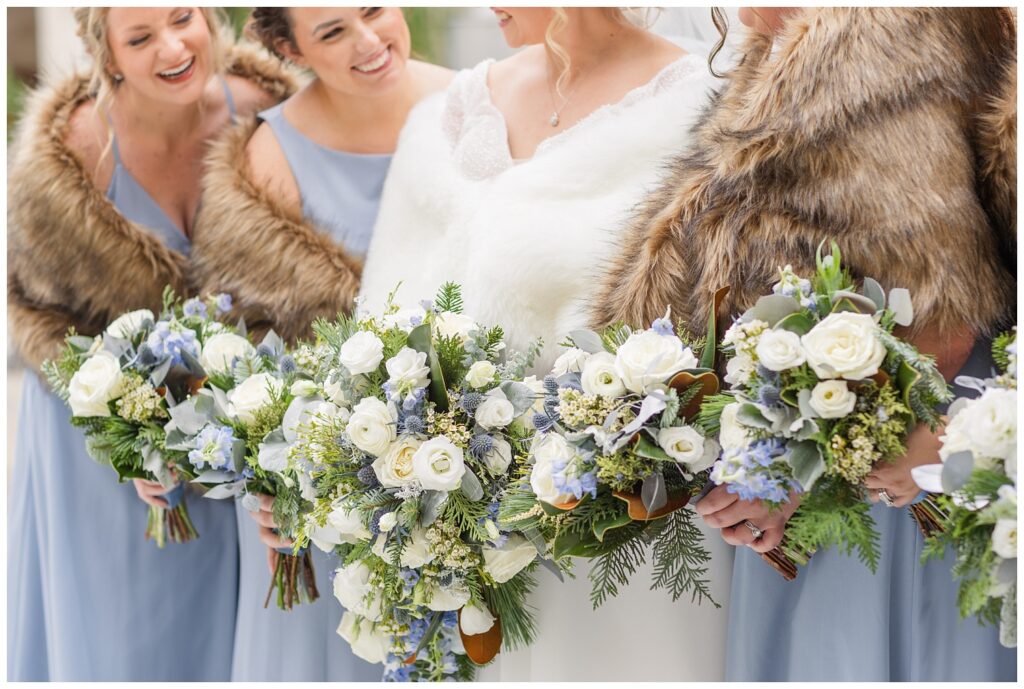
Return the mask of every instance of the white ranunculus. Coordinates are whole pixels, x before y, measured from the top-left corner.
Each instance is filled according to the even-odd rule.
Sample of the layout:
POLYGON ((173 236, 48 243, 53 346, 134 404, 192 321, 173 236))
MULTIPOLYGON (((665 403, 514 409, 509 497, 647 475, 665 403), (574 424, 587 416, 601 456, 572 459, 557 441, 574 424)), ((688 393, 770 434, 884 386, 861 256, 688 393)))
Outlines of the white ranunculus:
POLYGON ((726 374, 724 377, 725 382, 732 386, 738 386, 746 384, 755 370, 756 365, 751 357, 745 353, 737 353, 734 357, 728 360, 726 366, 726 374))
MULTIPOLYGON (((941 438, 943 445, 939 453, 944 462, 951 454, 963 451, 972 451, 976 468, 993 469, 997 460, 1015 459, 1016 445, 1016 390, 990 388, 979 398, 967 401, 959 412, 949 421, 941 438)), ((1010 470, 1015 472, 1015 466, 1010 470)))
POLYGON ((74 416, 83 417, 103 417, 110 416, 109 403, 121 395, 124 389, 124 377, 117 357, 106 351, 101 351, 86 360, 70 380, 68 387, 69 394, 68 401, 74 416))
POLYGON ((393 357, 386 362, 386 369, 389 375, 389 382, 397 389, 415 389, 424 387, 429 384, 430 369, 426 366, 427 354, 412 349, 408 347, 404 347, 393 357))
POLYGON ((373 621, 379 621, 381 617, 381 606, 380 597, 376 595, 370 583, 370 570, 362 561, 356 561, 336 570, 333 585, 333 591, 336 598, 347 610, 367 618, 373 621))
POLYGON ((386 488, 401 488, 416 479, 413 468, 413 457, 423 442, 412 438, 403 438, 394 442, 388 447, 387 451, 375 460, 372 465, 374 472, 382 486, 386 488))
POLYGON ((708 441, 692 426, 685 425, 674 427, 664 428, 658 431, 658 443, 673 460, 683 464, 692 472, 698 472, 711 466, 715 460, 714 454, 708 452, 707 443, 712 441, 708 441))
POLYGON ((457 338, 464 343, 469 339, 471 332, 478 330, 480 326, 471 318, 462 314, 458 314, 450 312, 444 312, 436 315, 434 321, 435 329, 438 334, 447 338, 457 338))
POLYGON ((506 427, 514 420, 515 408, 500 389, 496 388, 486 394, 474 413, 475 420, 483 429, 492 430, 506 427))
POLYGON ((498 584, 507 582, 532 562, 538 554, 536 547, 523 537, 512 533, 501 548, 483 547, 482 552, 484 560, 484 569, 498 584))
POLYGON ((313 544, 322 551, 326 553, 332 553, 335 547, 343 542, 336 530, 329 526, 320 526, 311 521, 306 528, 306 533, 313 544))
POLYGON ((723 449, 733 449, 747 447, 750 442, 750 437, 747 429, 738 420, 738 412, 740 408, 740 403, 732 403, 724 406, 720 419, 720 428, 719 441, 723 449))
POLYGON ((391 636, 377 630, 371 621, 357 616, 351 612, 344 612, 337 630, 338 635, 349 644, 354 654, 367 662, 377 664, 384 663, 390 651, 391 636))
POLYGON ((482 460, 484 464, 492 474, 497 475, 504 474, 511 462, 512 458, 512 449, 510 444, 502 438, 496 436, 493 440, 492 449, 484 456, 482 460))
POLYGON ((130 339, 140 328, 145 320, 155 321, 154 315, 149 309, 140 309, 123 314, 113 321, 105 330, 105 334, 116 338, 125 339, 130 339))
POLYGON ((324 382, 324 396, 336 405, 340 407, 345 407, 349 405, 350 401, 346 392, 339 381, 324 382))
POLYGON ((849 389, 846 382, 842 380, 830 380, 818 383, 814 388, 808 401, 811 408, 822 418, 829 419, 842 418, 852 413, 857 401, 857 395, 849 389))
POLYGON ((354 544, 371 539, 371 534, 359 517, 356 511, 341 504, 336 504, 327 517, 327 524, 337 532, 342 542, 354 544))
POLYGON ((454 444, 444 435, 433 438, 423 443, 415 452, 412 460, 414 474, 424 488, 428 490, 449 491, 457 489, 465 472, 465 467, 463 450, 454 444))
POLYGON ((422 307, 410 307, 402 309, 395 313, 385 315, 381 318, 381 322, 384 327, 388 329, 396 327, 406 332, 410 332, 415 327, 421 324, 425 318, 426 313, 422 307))
POLYGON ((412 530, 408 539, 404 542, 400 557, 400 562, 401 566, 414 569, 419 568, 433 561, 435 557, 430 551, 430 545, 426 535, 426 530, 416 525, 412 530))
POLYGON ((535 440, 531 451, 534 461, 530 478, 531 487, 538 500, 551 504, 561 504, 570 501, 574 496, 570 494, 560 493, 554 484, 552 473, 556 461, 560 463, 571 461, 577 454, 576 450, 560 435, 556 433, 549 433, 539 437, 535 440))
POLYGON ((557 357, 552 368, 552 374, 557 377, 569 373, 581 373, 586 363, 592 355, 578 348, 570 348, 557 357))
POLYGON ((467 635, 476 635, 485 633, 492 628, 496 620, 495 618, 487 608, 470 603, 462 608, 459 618, 460 627, 463 633, 467 635))
POLYGON ((1015 519, 997 519, 992 536, 992 547, 994 552, 1000 557, 1007 559, 1017 558, 1017 523, 1015 519))
POLYGON ((486 361, 478 361, 473 363, 466 375, 466 381, 471 388, 478 389, 485 387, 494 380, 497 370, 495 366, 490 362, 486 361))
POLYGON ((272 402, 274 396, 280 394, 283 387, 283 382, 267 373, 256 373, 249 377, 239 385, 230 391, 227 395, 232 415, 240 421, 247 424, 253 423, 255 419, 255 413, 272 402))
POLYGON ((386 452, 396 437, 396 420, 393 416, 387 404, 374 397, 366 397, 359 401, 354 408, 346 426, 346 433, 355 445, 360 449, 377 458, 386 452))
POLYGON ((876 374, 886 355, 886 350, 877 334, 878 328, 871 315, 849 312, 830 313, 801 338, 807 361, 819 378, 842 378, 850 380, 860 380, 876 374))
POLYGON ((377 369, 383 359, 383 342, 374 333, 366 331, 360 331, 351 336, 341 347, 339 353, 339 361, 353 375, 372 372, 377 369))
POLYGON ((656 386, 664 384, 678 372, 696 367, 698 363, 691 350, 676 336, 662 335, 653 331, 648 330, 632 334, 623 345, 619 347, 616 356, 616 371, 627 389, 638 394, 646 394, 656 386))
POLYGON ((292 396, 301 398, 306 397, 314 397, 320 392, 320 388, 314 381, 303 379, 296 380, 289 389, 292 396))
POLYGON ((244 358, 255 354, 255 350, 246 338, 233 333, 221 333, 208 338, 204 344, 202 352, 199 358, 200 363, 206 371, 217 373, 231 373, 232 365, 235 360, 244 358))
POLYGON ((759 361, 766 368, 773 371, 782 371, 791 369, 801 366, 806 360, 806 355, 801 344, 800 336, 790 331, 778 329, 765 331, 759 339, 755 351, 759 361))
POLYGON ((598 352, 590 357, 583 366, 581 377, 581 385, 585 393, 610 398, 616 398, 626 393, 626 388, 618 374, 615 364, 616 360, 615 356, 607 352, 598 352))
POLYGON ((451 611, 461 609, 470 599, 471 595, 467 586, 461 581, 444 588, 436 583, 427 584, 427 600, 426 605, 430 610, 439 611, 451 611))

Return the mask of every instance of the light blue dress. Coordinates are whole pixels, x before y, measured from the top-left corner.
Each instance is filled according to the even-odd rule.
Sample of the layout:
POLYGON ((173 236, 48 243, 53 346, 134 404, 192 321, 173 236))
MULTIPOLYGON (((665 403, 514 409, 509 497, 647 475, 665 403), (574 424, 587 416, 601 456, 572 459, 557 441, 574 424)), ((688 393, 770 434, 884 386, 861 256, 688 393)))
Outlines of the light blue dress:
MULTIPOLYGON (((279 610, 272 599, 267 609, 263 604, 270 581, 265 546, 258 538, 258 526, 238 501, 237 505, 241 570, 237 624, 232 671, 232 681, 380 681, 383 667, 369 664, 353 655, 347 643, 336 634, 343 610, 332 594, 332 572, 339 564, 336 557, 311 547, 319 599, 313 603, 296 605, 289 611, 279 610)), ((259 115, 270 127, 284 153, 300 193, 304 217, 329 235, 351 255, 362 257, 367 250, 391 156, 355 154, 324 148, 295 129, 284 117, 282 103, 259 115)))
MULTIPOLYGON (((144 537, 148 509, 130 483, 118 484, 114 470, 95 462, 86 454, 84 433, 70 424, 70 411, 35 372, 24 375, 11 488, 9 517, 7 657, 8 681, 228 681, 237 601, 238 556, 235 514, 231 504, 188 494, 188 509, 200 537, 196 541, 159 548, 144 537)), ((122 164, 115 140, 113 150, 116 166, 106 195, 124 217, 148 229, 171 249, 187 255, 190 243, 122 164)), ((86 264, 68 269, 89 269, 86 264)))
MULTIPOLYGON (((879 567, 874 575, 854 557, 844 556, 833 550, 816 553, 794 582, 787 582, 748 547, 737 548, 730 600, 726 679, 732 681, 1016 681, 1016 650, 1001 647, 996 627, 981 627, 975 619, 959 620, 956 601, 957 584, 949 573, 955 559, 950 551, 945 559, 919 563, 924 539, 907 509, 889 508, 877 502, 871 512, 881 536, 879 567)), ((990 341, 980 339, 960 374, 981 377, 991 375, 990 341)), ((972 394, 958 387, 957 396, 972 394)))

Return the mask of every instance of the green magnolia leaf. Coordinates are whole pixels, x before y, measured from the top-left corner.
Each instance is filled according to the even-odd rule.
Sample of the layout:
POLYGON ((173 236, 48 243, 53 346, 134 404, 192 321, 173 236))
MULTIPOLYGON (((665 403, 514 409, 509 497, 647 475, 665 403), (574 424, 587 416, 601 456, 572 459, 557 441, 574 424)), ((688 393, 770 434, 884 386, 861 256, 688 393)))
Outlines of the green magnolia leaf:
POLYGON ((418 326, 411 331, 407 339, 407 345, 416 351, 427 354, 430 371, 430 384, 429 388, 430 398, 439 412, 446 412, 449 408, 449 400, 445 381, 438 357, 432 343, 431 327, 428 322, 418 326))
POLYGON ((674 462, 674 460, 661 448, 650 441, 644 433, 637 436, 637 441, 633 449, 636 455, 650 459, 667 462, 674 462))
POLYGON ((815 326, 813 321, 805 312, 797 312, 789 315, 781 319, 775 326, 776 329, 786 330, 801 335, 808 333, 815 326))
POLYGON ((790 461, 794 477, 801 485, 805 492, 810 491, 817 480, 825 471, 825 461, 819 447, 816 442, 804 440, 789 443, 790 461))
POLYGON ((632 520, 628 513, 623 512, 614 516, 602 518, 596 521, 593 526, 593 531, 595 536, 599 541, 603 542, 605 534, 610 530, 616 528, 630 524, 632 520))
POLYGON ((922 375, 905 360, 901 360, 896 375, 896 384, 901 393, 902 400, 909 409, 913 409, 910 398, 911 389, 922 379, 922 375))
POLYGON ((571 532, 562 530, 556 537, 552 545, 552 556, 556 560, 569 556, 587 557, 600 547, 600 543, 592 533, 585 533, 571 532))

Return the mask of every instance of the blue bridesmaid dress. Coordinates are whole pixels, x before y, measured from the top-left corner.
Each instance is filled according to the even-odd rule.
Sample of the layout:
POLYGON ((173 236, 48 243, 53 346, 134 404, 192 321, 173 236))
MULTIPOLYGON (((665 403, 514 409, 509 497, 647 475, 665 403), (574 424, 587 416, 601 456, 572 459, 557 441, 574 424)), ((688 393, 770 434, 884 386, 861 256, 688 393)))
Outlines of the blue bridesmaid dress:
MULTIPOLYGON (((383 667, 370 664, 353 655, 347 643, 336 634, 344 610, 332 595, 331 574, 339 564, 335 556, 311 547, 319 599, 313 603, 296 605, 289 611, 279 610, 272 599, 267 608, 262 607, 270 581, 265 545, 258 539, 258 526, 237 501, 238 535, 241 567, 237 623, 231 676, 233 681, 380 681, 383 667)), ((364 155, 332 150, 315 143, 292 126, 283 115, 284 102, 259 114, 271 129, 283 151, 300 192, 304 217, 318 226, 351 255, 361 256, 366 253, 379 205, 383 185, 391 160, 391 155, 364 155)))
MULTIPOLYGON (((235 515, 231 504, 188 494, 188 509, 200 538, 185 544, 169 543, 163 550, 144 538, 148 508, 129 483, 118 484, 113 469, 97 463, 86 454, 84 432, 70 424, 70 411, 35 371, 25 375, 19 414, 9 511, 7 659, 9 681, 227 681, 230 677, 238 582, 238 553, 235 515)), ((116 140, 112 149, 116 166, 106 195, 123 216, 152 232, 172 250, 188 255, 189 241, 122 164, 116 140)))
MULTIPOLYGON (((737 548, 730 599, 726 678, 730 681, 1016 681, 1016 650, 1000 646, 997 627, 981 627, 975 618, 960 620, 956 600, 957 583, 950 574, 955 558, 950 550, 944 559, 920 563, 923 539, 907 508, 895 509, 876 502, 871 511, 880 535, 880 562, 874 575, 854 556, 845 556, 832 549, 815 554, 793 582, 787 582, 748 547, 737 548)), ((959 374, 984 378, 992 371, 990 341, 980 339, 959 374)), ((973 394, 957 386, 957 396, 973 394)))

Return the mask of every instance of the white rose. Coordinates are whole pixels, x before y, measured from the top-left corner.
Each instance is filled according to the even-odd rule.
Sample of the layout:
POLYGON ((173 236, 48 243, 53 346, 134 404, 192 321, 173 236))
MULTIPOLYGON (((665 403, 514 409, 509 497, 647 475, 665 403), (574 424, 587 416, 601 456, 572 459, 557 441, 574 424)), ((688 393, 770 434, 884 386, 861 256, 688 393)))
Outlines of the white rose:
POLYGON ((419 568, 433 561, 435 557, 430 550, 430 545, 426 536, 426 530, 416 525, 412 530, 408 539, 404 542, 400 557, 400 562, 401 566, 409 568, 419 568))
POLYGON ((324 396, 336 405, 340 407, 344 407, 349 405, 350 401, 346 392, 339 381, 325 382, 324 387, 324 396))
POLYGON ((446 437, 442 435, 431 439, 423 443, 415 452, 412 459, 414 474, 424 488, 428 490, 451 491, 458 487, 465 472, 465 467, 463 450, 454 444, 446 437))
POLYGON ((707 439, 691 426, 662 428, 658 433, 658 443, 672 459, 687 466, 691 472, 701 471, 711 466, 715 462, 717 445, 713 440, 707 439))
POLYGON ((585 393, 611 398, 616 398, 626 393, 626 388, 616 370, 616 357, 608 352, 598 352, 587 359, 583 367, 581 377, 581 385, 585 393))
POLYGON ((818 383, 814 388, 809 399, 809 406, 822 418, 829 419, 842 418, 850 414, 854 409, 857 399, 856 394, 849 389, 845 381, 839 380, 831 380, 818 383))
POLYGON ((375 595, 373 588, 369 582, 371 573, 368 567, 361 561, 356 561, 336 570, 333 585, 333 591, 336 598, 345 608, 356 614, 367 618, 373 621, 379 621, 381 617, 381 605, 379 596, 375 595))
POLYGON ((460 627, 463 633, 467 635, 476 635, 485 633, 492 628, 496 620, 487 608, 472 604, 467 604, 461 611, 459 618, 460 627))
POLYGON ((336 504, 327 517, 327 524, 337 532, 342 542, 346 543, 355 544, 361 541, 366 541, 371 538, 371 534, 359 517, 357 512, 341 504, 336 504))
POLYGON ((831 313, 800 339, 808 362, 819 378, 844 378, 850 380, 860 380, 874 375, 885 358, 886 349, 877 335, 877 327, 871 315, 849 312, 831 313))
POLYGON ((779 329, 766 331, 761 336, 757 344, 755 351, 759 361, 766 368, 773 371, 782 371, 798 367, 806 361, 806 355, 801 344, 800 336, 793 332, 779 329))
POLYGON ((320 392, 320 388, 315 382, 308 380, 301 379, 295 381, 290 388, 290 392, 292 396, 301 398, 306 397, 314 397, 320 392))
POLYGON ((120 339, 130 339, 141 327, 144 320, 155 321, 154 315, 149 309, 142 309, 123 314, 113 321, 105 330, 105 334, 120 339))
POLYGON ((484 569, 498 584, 507 582, 532 562, 536 557, 538 553, 535 547, 522 536, 511 534, 502 548, 483 547, 482 552, 484 560, 484 569))
POLYGON ((567 373, 578 373, 582 372, 586 363, 591 355, 583 350, 576 348, 570 348, 559 356, 554 362, 552 370, 552 374, 558 377, 567 373))
POLYGON ((745 385, 755 370, 756 366, 752 358, 747 353, 737 353, 733 358, 729 359, 726 365, 726 374, 724 378, 725 382, 732 386, 745 385))
POLYGON ((396 421, 387 405, 376 397, 366 397, 359 401, 353 409, 346 428, 346 433, 355 445, 361 450, 377 458, 387 451, 389 447, 396 437, 396 421))
POLYGON ((382 515, 378 521, 378 527, 381 533, 389 533, 397 524, 397 516, 395 512, 388 512, 382 515))
POLYGON ((989 457, 1005 460, 1015 453, 1017 434, 1017 391, 1013 389, 990 388, 978 399, 972 400, 970 412, 971 418, 970 434, 978 454, 989 457))
POLYGON ((342 541, 337 532, 332 528, 328 526, 320 526, 311 520, 306 527, 306 532, 311 542, 322 551, 326 553, 331 553, 337 545, 341 545, 342 541))
POLYGON ((373 623, 369 620, 359 617, 351 612, 344 612, 336 633, 349 644, 354 654, 367 662, 379 664, 385 661, 390 651, 390 635, 377 631, 373 623))
POLYGON ((646 394, 654 387, 665 383, 674 375, 682 370, 695 368, 698 362, 690 349, 684 346, 679 337, 662 335, 649 330, 632 334, 618 350, 616 356, 616 370, 627 389, 635 393, 646 394))
POLYGON ((479 329, 479 325, 471 318, 462 314, 458 314, 450 312, 444 312, 436 315, 434 321, 436 333, 447 338, 456 338, 465 343, 469 338, 471 332, 479 329))
POLYGON ((512 458, 512 448, 510 444, 502 438, 492 438, 493 442, 492 449, 484 456, 482 460, 484 464, 492 474, 497 475, 504 474, 511 462, 512 458))
POLYGON ((469 590, 464 583, 459 582, 448 587, 442 587, 437 583, 428 584, 426 588, 427 601, 426 605, 430 610, 439 611, 451 611, 461 609, 470 599, 471 595, 469 590))
POLYGON ((246 338, 233 333, 221 333, 208 338, 203 346, 199 361, 205 370, 216 373, 229 373, 232 369, 232 364, 236 359, 241 359, 255 354, 255 350, 246 338))
POLYGON ((1015 519, 997 519, 992 536, 992 547, 994 552, 1000 557, 1007 559, 1017 558, 1017 523, 1015 519))
POLYGON ((75 417, 104 417, 111 416, 108 403, 121 395, 124 387, 124 377, 117 357, 106 351, 101 351, 85 361, 71 379, 68 386, 69 394, 68 402, 75 417))
POLYGON ((404 438, 391 444, 385 453, 376 459, 372 465, 375 475, 384 488, 400 488, 415 480, 413 465, 413 457, 422 443, 418 440, 411 438, 404 438))
POLYGON ((539 500, 551 504, 560 504, 565 503, 572 499, 573 495, 560 493, 554 485, 552 474, 554 465, 557 459, 560 463, 571 461, 577 453, 562 436, 554 433, 550 433, 539 437, 535 440, 531 451, 534 459, 534 464, 531 471, 530 481, 532 490, 539 500))
POLYGON ((748 431, 738 420, 739 403, 732 403, 724 406, 720 419, 720 427, 719 442, 723 449, 735 449, 747 447, 750 442, 748 431))
POLYGON ((507 427, 515 419, 515 409, 502 390, 496 388, 485 395, 484 399, 475 410, 474 417, 477 423, 484 429, 490 430, 507 427))
POLYGON ((477 361, 472 364, 466 376, 466 381, 473 389, 479 389, 484 387, 493 382, 497 371, 496 367, 489 361, 477 361))
POLYGON ((386 369, 389 375, 389 382, 398 389, 415 389, 425 387, 429 382, 429 376, 430 370, 426 365, 427 354, 405 347, 393 357, 386 362, 386 369))
POLYGON ((383 343, 373 332, 361 331, 351 336, 340 348, 339 357, 340 363, 354 375, 372 372, 377 369, 383 359, 383 343))
POLYGON ((230 410, 233 416, 243 423, 249 424, 254 422, 256 412, 271 403, 274 396, 280 394, 283 387, 283 382, 267 373, 258 373, 249 377, 235 388, 230 391, 227 396, 231 406, 230 410))

